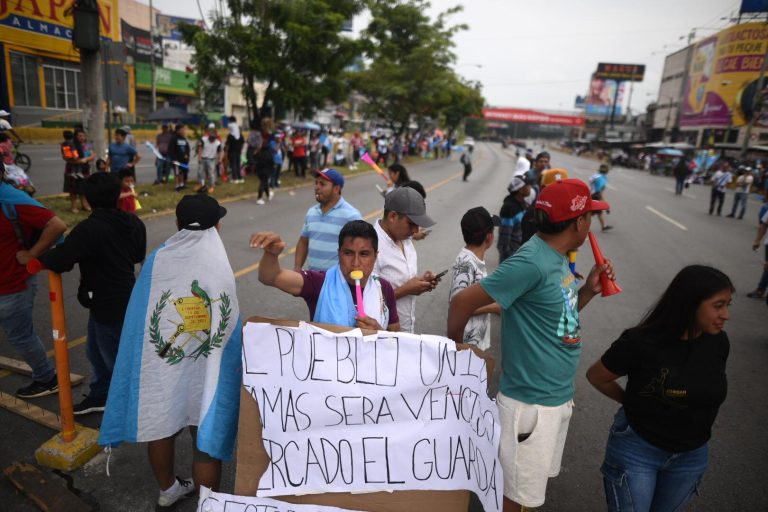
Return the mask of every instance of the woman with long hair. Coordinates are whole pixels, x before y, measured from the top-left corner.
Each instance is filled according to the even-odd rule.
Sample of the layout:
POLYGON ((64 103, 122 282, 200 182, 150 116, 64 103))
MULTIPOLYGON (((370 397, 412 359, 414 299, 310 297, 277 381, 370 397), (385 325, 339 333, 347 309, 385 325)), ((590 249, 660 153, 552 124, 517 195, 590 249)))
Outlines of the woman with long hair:
POLYGON ((651 511, 660 512, 681 510, 698 490, 707 465, 708 447, 712 425, 727 394, 726 363, 729 352, 729 340, 723 328, 730 317, 729 308, 734 288, 729 278, 719 270, 707 266, 693 265, 682 269, 673 280, 658 302, 638 325, 625 331, 587 372, 588 381, 600 392, 621 404, 611 427, 602 468, 608 511, 651 511), (627 375, 626 387, 622 388, 615 380, 627 375))
POLYGON ((408 173, 405 167, 400 164, 392 164, 387 168, 388 174, 388 181, 387 179, 388 187, 387 192, 400 187, 407 182, 411 181, 408 173))

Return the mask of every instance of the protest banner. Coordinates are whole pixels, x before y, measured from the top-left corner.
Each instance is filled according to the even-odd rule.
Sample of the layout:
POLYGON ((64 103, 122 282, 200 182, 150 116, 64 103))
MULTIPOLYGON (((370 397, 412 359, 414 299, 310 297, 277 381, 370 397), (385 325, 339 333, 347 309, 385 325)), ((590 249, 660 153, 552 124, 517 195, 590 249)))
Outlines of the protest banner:
MULTIPOLYGON (((313 495, 327 493, 394 491, 437 491, 417 504, 399 502, 398 506, 371 507, 369 500, 345 501, 340 506, 365 510, 466 510, 466 499, 444 501, 438 496, 450 491, 469 490, 475 492, 487 511, 501 510, 503 488, 501 469, 497 459, 500 429, 496 406, 486 395, 488 363, 478 350, 458 350, 454 342, 444 337, 398 333, 364 333, 346 328, 329 330, 308 324, 279 325, 250 320, 244 329, 243 381, 236 493, 263 496, 313 495), (264 426, 256 458, 254 424, 244 424, 243 418, 250 410, 261 411, 255 418, 264 426), (250 467, 243 466, 251 483, 241 480, 242 456, 252 459, 250 467)), ((339 505, 338 501, 311 501, 315 503, 339 505)))
POLYGON ((197 512, 355 512, 348 509, 315 505, 306 505, 294 504, 267 498, 240 496, 216 492, 204 486, 200 486, 197 512))

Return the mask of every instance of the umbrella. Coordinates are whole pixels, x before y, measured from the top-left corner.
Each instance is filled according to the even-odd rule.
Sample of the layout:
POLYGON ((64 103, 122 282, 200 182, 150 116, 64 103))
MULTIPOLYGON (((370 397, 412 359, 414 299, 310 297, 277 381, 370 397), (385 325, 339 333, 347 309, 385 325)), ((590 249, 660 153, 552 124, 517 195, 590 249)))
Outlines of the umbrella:
POLYGON ((146 119, 150 121, 166 121, 187 120, 191 118, 192 114, 175 107, 163 107, 150 114, 146 119))
POLYGON ((320 125, 312 122, 297 122, 292 124, 292 128, 302 130, 311 130, 318 131, 321 129, 320 125))
POLYGON ((677 149, 665 148, 666 149, 662 149, 656 153, 660 155, 673 156, 682 156, 684 155, 683 151, 677 149))

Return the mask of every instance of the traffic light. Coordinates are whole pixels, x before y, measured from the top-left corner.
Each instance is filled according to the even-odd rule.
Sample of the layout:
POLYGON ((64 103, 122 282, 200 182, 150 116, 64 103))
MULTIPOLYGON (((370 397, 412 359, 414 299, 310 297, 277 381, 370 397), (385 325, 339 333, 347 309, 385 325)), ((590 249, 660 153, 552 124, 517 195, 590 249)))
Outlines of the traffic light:
POLYGON ((75 47, 82 51, 98 51, 100 48, 100 34, 98 5, 96 0, 75 0, 73 7, 74 26, 73 33, 73 43, 75 47))

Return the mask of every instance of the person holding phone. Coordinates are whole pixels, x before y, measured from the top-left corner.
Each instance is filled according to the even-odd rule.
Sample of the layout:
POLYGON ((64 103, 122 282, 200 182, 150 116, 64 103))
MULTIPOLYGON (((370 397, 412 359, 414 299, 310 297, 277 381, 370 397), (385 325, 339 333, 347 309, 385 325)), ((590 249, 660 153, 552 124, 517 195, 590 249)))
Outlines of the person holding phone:
MULTIPOLYGON (((487 276, 486 264, 484 258, 487 251, 494 243, 494 228, 500 226, 500 217, 490 214, 484 207, 476 207, 467 211, 461 219, 461 232, 466 245, 459 253, 452 268, 451 285, 449 296, 449 303, 456 294, 487 276)), ((495 303, 477 308, 469 319, 464 330, 463 342, 476 346, 482 350, 487 350, 490 346, 491 314, 500 314, 500 306, 495 303)), ((442 278, 442 273, 435 277, 442 278)))
POLYGON ((712 267, 693 265, 681 269, 653 308, 638 325, 625 331, 587 372, 587 379, 597 390, 620 404, 610 431, 602 469, 608 511, 665 511, 682 510, 699 488, 707 465, 708 447, 712 426, 727 393, 726 364, 729 353, 729 341, 723 327, 730 318, 729 309, 734 288, 729 278, 722 272, 712 267), (624 389, 616 382, 622 375, 628 377, 624 389))
POLYGON ((397 308, 401 331, 415 333, 415 298, 425 292, 433 290, 440 281, 430 270, 419 276, 417 269, 417 255, 412 238, 422 228, 429 228, 436 223, 427 215, 424 198, 415 189, 404 186, 396 189, 386 195, 384 199, 384 211, 383 218, 376 221, 374 227, 378 235, 379 251, 374 271, 393 285, 397 302, 397 308))

